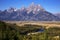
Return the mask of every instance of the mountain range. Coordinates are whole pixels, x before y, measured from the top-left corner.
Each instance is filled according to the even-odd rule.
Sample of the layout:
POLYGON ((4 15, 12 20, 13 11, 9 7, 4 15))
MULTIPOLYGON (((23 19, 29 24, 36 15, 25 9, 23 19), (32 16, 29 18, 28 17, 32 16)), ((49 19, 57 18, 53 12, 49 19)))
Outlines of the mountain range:
POLYGON ((3 20, 8 21, 60 21, 60 17, 57 16, 45 10, 42 6, 38 4, 36 6, 33 2, 29 7, 23 7, 19 9, 17 9, 12 7, 3 11, 0 10, 0 20, 3 21, 3 20))

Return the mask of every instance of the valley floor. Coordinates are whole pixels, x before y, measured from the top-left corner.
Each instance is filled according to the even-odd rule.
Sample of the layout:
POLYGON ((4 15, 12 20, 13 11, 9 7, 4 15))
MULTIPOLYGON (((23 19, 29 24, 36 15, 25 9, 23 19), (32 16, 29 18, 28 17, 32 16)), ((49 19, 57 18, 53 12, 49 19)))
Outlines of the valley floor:
POLYGON ((4 21, 7 23, 15 24, 19 26, 22 26, 26 24, 37 25, 42 25, 43 27, 43 24, 46 28, 53 27, 60 27, 60 21, 4 21))

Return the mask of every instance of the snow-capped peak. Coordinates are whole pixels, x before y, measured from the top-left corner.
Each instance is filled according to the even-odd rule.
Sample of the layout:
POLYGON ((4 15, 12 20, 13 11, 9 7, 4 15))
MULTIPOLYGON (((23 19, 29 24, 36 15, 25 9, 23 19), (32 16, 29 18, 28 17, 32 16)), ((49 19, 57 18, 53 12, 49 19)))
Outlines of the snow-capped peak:
POLYGON ((40 11, 44 11, 44 9, 40 4, 36 5, 34 3, 33 1, 31 4, 27 9, 27 13, 30 13, 32 10, 34 14, 40 11))
POLYGON ((33 1, 30 6, 30 7, 34 7, 35 5, 33 1))
POLYGON ((16 10, 18 9, 11 7, 6 11, 10 13, 14 11, 18 11, 16 10))
POLYGON ((38 9, 39 9, 43 11, 46 10, 39 4, 37 5, 38 9))

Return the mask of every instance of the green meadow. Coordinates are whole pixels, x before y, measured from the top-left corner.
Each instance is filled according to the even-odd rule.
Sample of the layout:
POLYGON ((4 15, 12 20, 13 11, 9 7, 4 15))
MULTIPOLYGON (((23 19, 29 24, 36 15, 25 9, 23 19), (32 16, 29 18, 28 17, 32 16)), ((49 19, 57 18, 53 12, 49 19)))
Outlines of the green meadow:
MULTIPOLYGON (((24 24, 24 25, 19 26, 16 23, 11 24, 11 23, 5 23, 5 22, 2 22, 0 21, 0 40, 60 40, 60 27, 51 25, 52 23, 50 23, 51 26, 48 29, 47 26, 45 24, 44 25, 35 25, 35 24, 32 25, 32 24, 24 24)), ((60 25, 59 23, 58 24, 56 23, 57 25, 60 25)), ((47 24, 49 24, 47 23, 47 24)), ((21 23, 20 23, 21 24, 21 23)), ((22 24, 23 24, 23 23, 22 24)), ((54 25, 55 25, 55 24, 54 25)), ((48 26, 49 26, 49 25, 48 26)))

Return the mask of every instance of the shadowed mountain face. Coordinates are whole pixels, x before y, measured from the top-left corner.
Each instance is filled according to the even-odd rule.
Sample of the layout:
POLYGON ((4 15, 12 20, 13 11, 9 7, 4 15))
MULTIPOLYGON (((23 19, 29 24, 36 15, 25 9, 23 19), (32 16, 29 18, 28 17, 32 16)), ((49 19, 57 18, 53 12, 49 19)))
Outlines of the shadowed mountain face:
POLYGON ((29 7, 25 8, 26 7, 22 7, 21 9, 12 8, 2 11, 0 9, 0 20, 3 20, 8 21, 6 20, 11 21, 60 21, 60 18, 56 16, 51 13, 47 12, 44 8, 39 5, 36 5, 32 3, 29 7))

